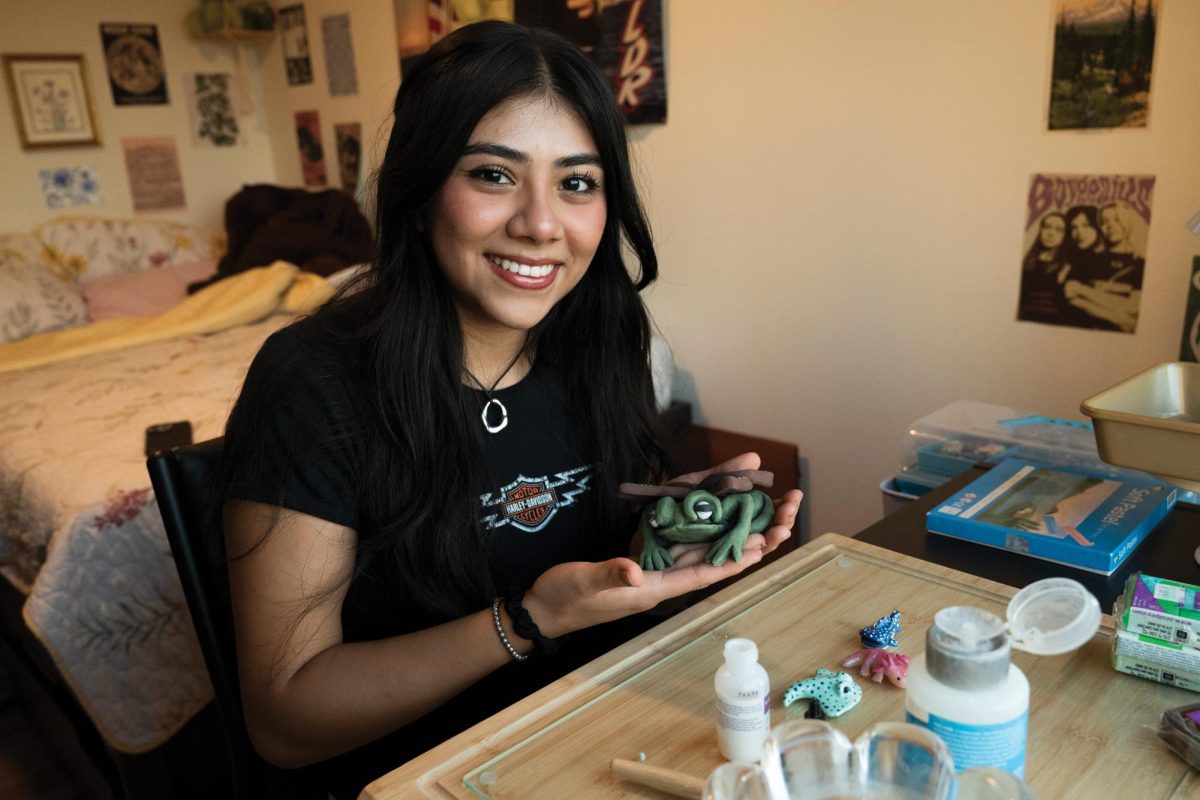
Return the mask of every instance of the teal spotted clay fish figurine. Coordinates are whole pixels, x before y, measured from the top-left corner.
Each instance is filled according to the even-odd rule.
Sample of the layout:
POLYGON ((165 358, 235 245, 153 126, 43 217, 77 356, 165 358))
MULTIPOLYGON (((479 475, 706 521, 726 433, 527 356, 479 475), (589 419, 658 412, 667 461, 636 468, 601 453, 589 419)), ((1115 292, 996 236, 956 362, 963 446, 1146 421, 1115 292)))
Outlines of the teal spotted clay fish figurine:
POLYGON ((900 621, 901 611, 895 610, 890 614, 883 617, 872 624, 860 630, 860 640, 865 648, 875 648, 898 647, 897 635, 901 629, 900 621))
POLYGON ((821 667, 813 677, 795 683, 785 692, 783 704, 788 707, 799 699, 810 698, 825 716, 836 717, 845 713, 858 704, 862 697, 862 690, 847 672, 841 671, 836 673, 821 667))

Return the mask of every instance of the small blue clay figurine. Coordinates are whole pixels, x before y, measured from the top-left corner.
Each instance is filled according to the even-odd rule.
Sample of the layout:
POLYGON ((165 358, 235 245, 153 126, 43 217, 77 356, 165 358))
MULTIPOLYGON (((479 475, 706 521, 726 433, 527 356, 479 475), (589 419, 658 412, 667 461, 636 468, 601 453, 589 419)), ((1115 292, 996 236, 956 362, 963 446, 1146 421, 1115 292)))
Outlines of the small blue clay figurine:
POLYGON ((864 647, 874 648, 898 647, 898 642, 896 635, 901 631, 900 618, 901 614, 900 610, 895 610, 890 614, 881 618, 874 623, 860 630, 860 639, 864 647))

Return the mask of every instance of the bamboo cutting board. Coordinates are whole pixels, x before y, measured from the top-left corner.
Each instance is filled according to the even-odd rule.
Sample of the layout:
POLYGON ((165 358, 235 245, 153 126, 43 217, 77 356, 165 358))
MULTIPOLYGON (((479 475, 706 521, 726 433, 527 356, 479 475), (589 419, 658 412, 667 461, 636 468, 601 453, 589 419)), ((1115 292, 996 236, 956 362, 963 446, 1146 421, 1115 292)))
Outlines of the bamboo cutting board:
MULTIPOLYGON (((937 610, 952 605, 975 605, 1002 615, 1015 589, 833 534, 826 534, 370 784, 361 796, 370 800, 402 798, 571 798, 664 798, 668 795, 617 778, 608 767, 612 758, 638 759, 704 779, 722 760, 716 743, 713 678, 723 659, 723 641, 738 636, 754 639, 772 682, 772 724, 804 714, 803 702, 784 709, 781 698, 788 686, 824 667, 837 670, 842 659, 859 647, 857 630, 897 608, 903 613, 899 651, 913 657, 924 650, 924 634, 937 610)), ((1106 616, 1099 635, 1075 653, 1046 658, 1014 652, 1014 661, 1029 677, 1031 692, 1026 780, 1042 800, 1106 797, 1180 798, 1197 796, 1200 786, 1189 767, 1164 746, 1154 733, 1162 710, 1196 701, 1195 694, 1114 672, 1109 659, 1113 621, 1106 616)), ((864 695, 858 707, 831 722, 853 739, 876 721, 904 719, 903 690, 856 676, 864 695)))

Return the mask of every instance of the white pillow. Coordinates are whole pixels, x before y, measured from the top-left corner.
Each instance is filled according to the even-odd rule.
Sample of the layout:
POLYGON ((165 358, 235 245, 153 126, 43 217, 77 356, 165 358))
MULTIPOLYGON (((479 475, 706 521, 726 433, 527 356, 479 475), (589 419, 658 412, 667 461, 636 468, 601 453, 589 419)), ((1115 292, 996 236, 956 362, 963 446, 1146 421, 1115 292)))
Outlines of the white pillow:
POLYGON ((28 260, 13 250, 0 250, 0 342, 9 342, 39 333, 86 323, 86 310, 81 294, 75 285, 60 279, 43 262, 28 260))
POLYGON ((210 242, 200 240, 199 234, 189 227, 181 224, 148 220, 129 220, 104 218, 67 217, 54 220, 37 227, 34 234, 45 247, 51 265, 63 278, 81 283, 110 274, 128 273, 194 262, 212 256, 210 242))

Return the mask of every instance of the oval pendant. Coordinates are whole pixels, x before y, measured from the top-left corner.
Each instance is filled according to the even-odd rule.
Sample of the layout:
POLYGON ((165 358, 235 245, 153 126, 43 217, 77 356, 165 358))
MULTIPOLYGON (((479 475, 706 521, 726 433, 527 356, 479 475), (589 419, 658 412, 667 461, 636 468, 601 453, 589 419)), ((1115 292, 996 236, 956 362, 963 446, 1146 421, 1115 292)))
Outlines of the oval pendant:
POLYGON ((508 423, 508 417, 506 408, 501 401, 495 398, 490 398, 483 408, 481 416, 482 421, 485 428, 488 432, 494 434, 504 429, 508 423), (501 418, 498 424, 492 425, 489 421, 489 410, 494 403, 499 409, 501 414, 501 418))

